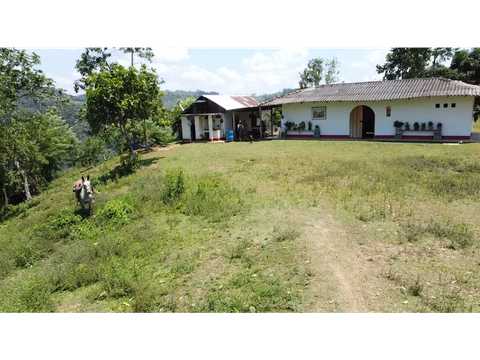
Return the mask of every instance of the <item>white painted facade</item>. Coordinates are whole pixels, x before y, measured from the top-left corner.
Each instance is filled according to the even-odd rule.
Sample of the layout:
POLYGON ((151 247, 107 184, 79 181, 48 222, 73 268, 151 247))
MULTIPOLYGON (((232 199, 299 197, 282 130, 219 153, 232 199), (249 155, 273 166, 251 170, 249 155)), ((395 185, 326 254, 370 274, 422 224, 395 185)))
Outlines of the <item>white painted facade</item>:
MULTIPOLYGON (((233 120, 235 116, 236 121, 246 121, 251 127, 259 124, 250 124, 249 112, 238 110, 240 111, 229 111, 217 115, 221 118, 211 114, 207 115, 193 116, 192 115, 195 127, 195 141, 200 141, 213 138, 216 141, 226 138, 226 130, 231 130, 235 131, 235 124, 233 120), (211 132, 213 136, 208 136, 211 132)), ((182 132, 182 138, 191 140, 191 129, 190 122, 188 119, 190 116, 181 116, 182 132)))
POLYGON ((302 121, 312 122, 312 129, 319 124, 321 136, 349 136, 350 126, 350 113, 356 107, 362 105, 370 107, 375 115, 375 136, 394 136, 395 129, 392 123, 396 120, 409 123, 412 129, 415 122, 423 123, 434 122, 434 128, 439 121, 443 124, 442 133, 442 138, 455 137, 470 137, 473 129, 474 96, 451 96, 447 97, 439 97, 421 98, 385 101, 345 102, 326 102, 295 104, 282 104, 282 113, 288 121, 298 124, 302 121), (320 106, 326 106, 326 120, 312 120, 312 108, 320 106), (387 106, 391 107, 391 115, 387 117, 387 106), (440 104, 438 109, 435 105, 440 104))

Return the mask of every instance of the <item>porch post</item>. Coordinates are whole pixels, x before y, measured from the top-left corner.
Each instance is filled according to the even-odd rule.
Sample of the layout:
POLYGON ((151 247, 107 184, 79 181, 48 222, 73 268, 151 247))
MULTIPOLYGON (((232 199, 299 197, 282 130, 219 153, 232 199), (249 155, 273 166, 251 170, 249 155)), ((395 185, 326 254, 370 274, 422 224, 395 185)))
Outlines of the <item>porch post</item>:
POLYGON ((208 120, 209 136, 209 141, 213 141, 213 129, 212 116, 210 113, 208 116, 208 120))
POLYGON ((235 118, 235 112, 233 109, 232 114, 232 120, 234 135, 234 139, 235 139, 239 140, 237 134, 237 128, 235 118))
POLYGON ((260 132, 260 138, 259 140, 261 141, 263 137, 262 134, 263 127, 262 124, 262 110, 260 105, 259 107, 259 113, 260 123, 259 125, 260 129, 259 134, 260 132))

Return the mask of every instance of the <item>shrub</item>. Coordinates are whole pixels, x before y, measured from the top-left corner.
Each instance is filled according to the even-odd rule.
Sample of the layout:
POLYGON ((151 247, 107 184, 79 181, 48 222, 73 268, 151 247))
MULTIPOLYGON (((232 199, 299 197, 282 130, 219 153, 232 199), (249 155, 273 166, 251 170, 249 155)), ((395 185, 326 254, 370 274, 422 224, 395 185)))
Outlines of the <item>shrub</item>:
POLYGON ((135 210, 133 206, 124 198, 119 198, 110 201, 106 204, 104 208, 100 211, 99 216, 100 218, 113 223, 114 224, 121 224, 126 225, 129 221, 129 217, 135 210))

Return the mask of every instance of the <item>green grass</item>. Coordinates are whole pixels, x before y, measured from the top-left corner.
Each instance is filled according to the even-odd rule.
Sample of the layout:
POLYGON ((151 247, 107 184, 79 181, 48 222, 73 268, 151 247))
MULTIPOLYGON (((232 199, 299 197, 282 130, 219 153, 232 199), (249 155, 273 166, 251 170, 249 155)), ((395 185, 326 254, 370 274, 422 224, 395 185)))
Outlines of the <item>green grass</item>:
POLYGON ((477 294, 480 289, 478 212, 480 208, 480 181, 479 144, 444 145, 337 141, 273 141, 269 142, 214 144, 190 144, 142 155, 139 170, 120 157, 90 169, 69 169, 45 189, 31 204, 10 208, 0 224, 0 312, 59 312, 63 311, 140 312, 315 312, 315 303, 330 300, 332 292, 313 292, 312 279, 322 273, 321 265, 308 263, 311 239, 307 236, 306 219, 313 222, 318 214, 335 216, 353 245, 360 244, 386 260, 372 262, 386 293, 371 310, 382 312, 479 312, 480 306, 477 294), (71 185, 79 176, 89 173, 98 194, 90 218, 75 203, 71 185))

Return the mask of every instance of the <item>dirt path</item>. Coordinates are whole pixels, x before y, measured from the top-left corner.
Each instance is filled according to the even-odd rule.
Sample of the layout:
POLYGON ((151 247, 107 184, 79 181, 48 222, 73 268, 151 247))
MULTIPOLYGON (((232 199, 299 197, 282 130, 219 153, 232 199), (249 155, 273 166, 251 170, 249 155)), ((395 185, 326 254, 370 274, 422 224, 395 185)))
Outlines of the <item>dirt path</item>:
POLYGON ((322 312, 364 313, 369 311, 367 296, 365 292, 367 278, 365 266, 365 259, 359 255, 360 250, 357 241, 350 237, 337 221, 330 216, 316 218, 306 222, 305 234, 311 265, 316 275, 310 285, 316 297, 315 312, 322 312))

